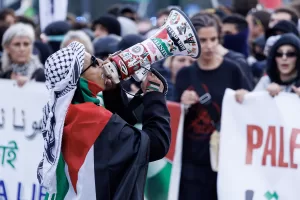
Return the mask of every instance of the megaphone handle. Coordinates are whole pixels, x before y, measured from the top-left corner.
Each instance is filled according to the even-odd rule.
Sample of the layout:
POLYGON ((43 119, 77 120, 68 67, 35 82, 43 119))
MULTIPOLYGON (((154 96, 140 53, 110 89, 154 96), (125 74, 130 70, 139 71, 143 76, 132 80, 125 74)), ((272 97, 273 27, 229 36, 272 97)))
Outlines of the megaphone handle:
POLYGON ((156 69, 152 68, 150 70, 157 78, 161 80, 164 86, 164 90, 163 91, 164 95, 167 95, 168 89, 168 85, 166 80, 156 69))
MULTIPOLYGON (((144 98, 140 95, 143 93, 142 89, 139 89, 137 93, 135 94, 133 99, 130 101, 128 106, 130 110, 134 111, 137 108, 142 104, 142 98, 144 98)), ((163 76, 156 70, 152 68, 148 71, 151 71, 155 76, 161 80, 164 86, 164 89, 163 94, 166 95, 168 91, 168 86, 167 82, 163 76)))

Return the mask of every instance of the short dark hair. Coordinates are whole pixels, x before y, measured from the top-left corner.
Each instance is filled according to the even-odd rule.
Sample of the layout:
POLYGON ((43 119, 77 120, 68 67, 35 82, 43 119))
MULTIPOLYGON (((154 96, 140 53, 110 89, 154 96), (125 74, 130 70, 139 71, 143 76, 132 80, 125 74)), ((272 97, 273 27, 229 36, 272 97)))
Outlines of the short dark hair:
POLYGON ((9 8, 7 8, 3 9, 0 13, 0 21, 4 21, 6 17, 6 16, 10 15, 15 17, 15 11, 14 10, 9 8))
POLYGON ((244 31, 242 30, 248 29, 248 24, 246 20, 242 15, 238 14, 233 14, 226 16, 223 20, 223 24, 229 23, 230 24, 234 24, 239 32, 244 31))
POLYGON ((19 22, 30 25, 34 28, 32 29, 36 29, 37 27, 37 26, 33 20, 28 17, 24 16, 17 16, 16 21, 19 22))
POLYGON ((293 21, 297 26, 298 24, 299 16, 297 11, 292 8, 284 7, 282 7, 277 9, 273 12, 276 13, 286 13, 290 15, 291 17, 291 21, 293 21))
POLYGON ((191 17, 191 21, 196 30, 197 31, 202 28, 211 27, 215 27, 219 35, 219 40, 221 37, 222 23, 219 17, 214 14, 206 12, 200 12, 191 17))
POLYGON ((117 18, 113 15, 109 14, 104 14, 106 15, 103 15, 94 21, 93 20, 92 26, 92 30, 95 30, 96 25, 101 25, 105 28, 106 28, 109 34, 115 34, 119 36, 121 35, 121 27, 120 23, 117 18))

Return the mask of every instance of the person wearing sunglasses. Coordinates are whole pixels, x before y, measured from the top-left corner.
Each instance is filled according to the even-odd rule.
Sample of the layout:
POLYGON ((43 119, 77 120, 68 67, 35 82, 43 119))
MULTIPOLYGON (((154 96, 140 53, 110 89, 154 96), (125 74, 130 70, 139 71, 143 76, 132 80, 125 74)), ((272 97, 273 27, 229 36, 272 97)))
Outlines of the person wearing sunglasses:
MULTIPOLYGON (((275 96, 279 94, 279 92, 291 92, 296 93, 300 95, 300 47, 300 39, 296 35, 291 33, 287 33, 280 36, 280 37, 274 44, 271 48, 268 55, 267 62, 267 68, 266 75, 262 77, 256 86, 254 91, 260 91, 267 90, 271 96, 275 96)), ((244 96, 250 91, 244 90, 236 90, 236 100, 241 103, 243 102, 244 96)))
POLYGON ((163 158, 168 152, 171 138, 170 117, 166 103, 163 83, 153 74, 149 72, 142 84, 144 109, 143 114, 143 129, 140 130, 132 126, 136 123, 130 116, 131 112, 127 107, 126 96, 118 84, 114 84, 115 76, 104 66, 105 62, 89 54, 81 43, 74 41, 66 47, 61 49, 50 56, 47 60, 45 65, 46 85, 49 91, 50 97, 43 111, 43 125, 44 149, 43 158, 38 167, 37 175, 39 182, 47 188, 47 194, 45 200, 52 199, 62 200, 67 199, 76 199, 80 200, 93 199, 107 199, 140 200, 144 199, 144 188, 147 172, 148 163, 163 158), (105 107, 101 106, 97 94, 102 90, 105 107))

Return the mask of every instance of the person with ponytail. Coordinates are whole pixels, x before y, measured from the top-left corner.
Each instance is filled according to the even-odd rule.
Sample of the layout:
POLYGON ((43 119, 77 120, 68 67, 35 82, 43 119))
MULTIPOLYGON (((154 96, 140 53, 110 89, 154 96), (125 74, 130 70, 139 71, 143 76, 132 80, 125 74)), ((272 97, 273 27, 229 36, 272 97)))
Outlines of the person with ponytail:
POLYGON ((218 47, 220 43, 221 31, 219 31, 217 22, 214 19, 211 14, 205 13, 199 13, 192 17, 191 21, 197 31, 201 47, 201 56, 191 66, 182 68, 177 75, 175 83, 175 100, 186 105, 187 109, 184 125, 182 159, 182 167, 180 188, 179 197, 180 200, 217 200, 217 174, 212 168, 210 160, 210 141, 212 133, 220 129, 220 122, 223 97, 226 89, 230 88, 235 90, 240 89, 251 89, 247 80, 242 72, 236 63, 223 57, 218 51, 218 47))

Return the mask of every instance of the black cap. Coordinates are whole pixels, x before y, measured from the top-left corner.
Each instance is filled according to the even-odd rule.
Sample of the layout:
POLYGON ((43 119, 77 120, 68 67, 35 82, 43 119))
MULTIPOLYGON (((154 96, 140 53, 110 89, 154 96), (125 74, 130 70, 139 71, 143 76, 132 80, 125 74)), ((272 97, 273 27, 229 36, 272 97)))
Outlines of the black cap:
POLYGON ((93 44, 94 48, 94 52, 95 56, 102 59, 106 58, 109 54, 112 54, 116 52, 116 45, 117 47, 119 40, 115 37, 111 36, 107 36, 97 39, 93 44))
POLYGON ((273 28, 269 28, 266 32, 266 37, 267 39, 271 36, 277 35, 277 32, 281 32, 282 34, 287 33, 292 33, 299 37, 299 32, 296 26, 293 22, 285 20, 281 20, 283 21, 280 21, 276 24, 275 24, 273 28))

